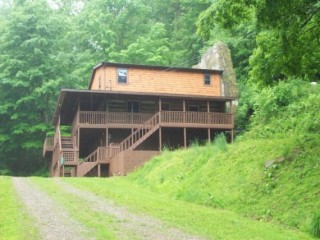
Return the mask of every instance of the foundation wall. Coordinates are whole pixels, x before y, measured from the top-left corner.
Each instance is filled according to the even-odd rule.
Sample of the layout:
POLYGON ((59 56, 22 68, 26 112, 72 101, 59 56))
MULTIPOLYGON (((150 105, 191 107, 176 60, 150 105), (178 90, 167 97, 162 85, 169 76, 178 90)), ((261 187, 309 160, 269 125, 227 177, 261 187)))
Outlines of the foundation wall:
POLYGON ((150 160, 153 157, 160 154, 160 152, 158 151, 124 151, 119 154, 114 158, 110 161, 110 170, 109 175, 112 176, 121 176, 128 175, 126 174, 133 171, 136 169, 141 166, 146 162, 150 160))

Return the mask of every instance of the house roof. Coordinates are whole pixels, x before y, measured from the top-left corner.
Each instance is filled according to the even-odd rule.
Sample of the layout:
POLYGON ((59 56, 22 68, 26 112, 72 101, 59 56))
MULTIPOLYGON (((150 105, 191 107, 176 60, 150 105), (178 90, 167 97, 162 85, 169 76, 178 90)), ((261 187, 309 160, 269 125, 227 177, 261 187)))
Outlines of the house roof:
POLYGON ((103 100, 107 97, 116 96, 134 96, 138 97, 140 96, 149 97, 178 98, 183 99, 206 100, 227 101, 231 101, 237 99, 234 97, 208 96, 187 95, 175 94, 163 94, 135 92, 122 92, 112 91, 90 90, 62 89, 60 93, 54 114, 52 121, 53 126, 57 124, 59 112, 61 116, 61 124, 69 124, 73 119, 74 114, 77 112, 78 106, 77 104, 79 99, 93 103, 95 103, 103 100))
POLYGON ((95 66, 92 73, 89 85, 89 89, 91 88, 96 70, 102 67, 110 66, 122 68, 132 68, 145 69, 162 70, 160 71, 174 72, 179 71, 184 72, 203 73, 209 73, 222 74, 223 72, 222 70, 204 69, 191 68, 175 67, 161 66, 132 64, 122 63, 102 62, 101 63, 95 66))

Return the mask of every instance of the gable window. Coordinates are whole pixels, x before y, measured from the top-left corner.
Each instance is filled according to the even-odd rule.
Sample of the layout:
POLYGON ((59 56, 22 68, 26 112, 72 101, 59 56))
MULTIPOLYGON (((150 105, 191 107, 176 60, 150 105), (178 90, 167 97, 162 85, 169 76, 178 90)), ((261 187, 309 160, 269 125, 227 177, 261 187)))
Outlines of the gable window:
POLYGON ((117 71, 117 75, 118 83, 127 83, 127 76, 128 70, 125 68, 118 68, 117 71))
POLYGON ((204 85, 211 85, 211 75, 209 74, 205 74, 204 77, 204 85))

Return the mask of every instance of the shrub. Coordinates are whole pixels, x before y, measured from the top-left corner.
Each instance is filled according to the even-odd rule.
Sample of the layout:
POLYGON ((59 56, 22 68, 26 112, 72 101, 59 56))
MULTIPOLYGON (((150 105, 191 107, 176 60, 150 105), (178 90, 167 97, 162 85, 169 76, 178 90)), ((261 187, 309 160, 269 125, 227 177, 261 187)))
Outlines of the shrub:
POLYGON ((215 137, 214 141, 214 145, 219 151, 226 152, 228 150, 226 138, 224 134, 222 133, 220 134, 219 134, 215 137))

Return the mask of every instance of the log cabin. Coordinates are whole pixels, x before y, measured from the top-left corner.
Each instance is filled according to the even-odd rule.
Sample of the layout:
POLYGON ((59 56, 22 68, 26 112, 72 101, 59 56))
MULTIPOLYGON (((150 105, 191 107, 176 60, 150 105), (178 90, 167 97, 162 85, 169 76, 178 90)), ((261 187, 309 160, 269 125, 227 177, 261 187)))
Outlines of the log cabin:
POLYGON ((88 90, 62 89, 58 99, 52 122, 55 127, 55 136, 46 137, 43 149, 43 155, 50 160, 50 173, 51 177, 66 176, 94 176, 103 177, 119 175, 125 175, 160 153, 164 147, 172 149, 189 146, 195 141, 211 141, 217 133, 228 131, 233 133, 234 123, 234 116, 230 106, 235 97, 225 95, 227 85, 222 78, 222 70, 183 68, 103 62, 93 68, 88 90), (61 126, 69 126, 70 132, 66 137, 61 131, 61 126))

